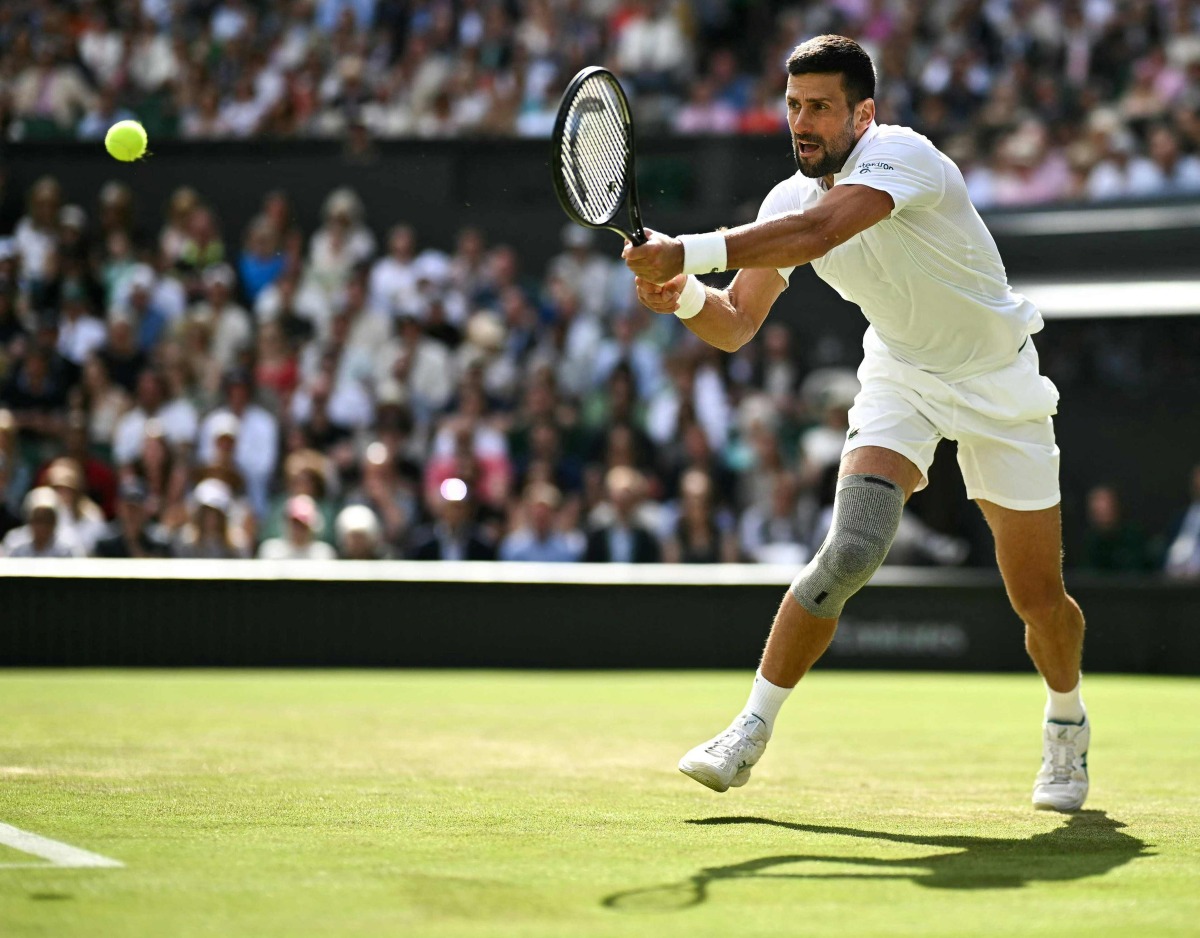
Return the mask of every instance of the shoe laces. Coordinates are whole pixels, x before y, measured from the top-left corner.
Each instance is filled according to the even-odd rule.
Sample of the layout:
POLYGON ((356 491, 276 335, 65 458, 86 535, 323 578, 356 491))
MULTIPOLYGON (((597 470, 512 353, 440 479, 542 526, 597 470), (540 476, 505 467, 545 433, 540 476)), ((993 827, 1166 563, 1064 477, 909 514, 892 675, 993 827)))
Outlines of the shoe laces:
POLYGON ((1050 763, 1049 767, 1051 776, 1050 783, 1055 784, 1067 784, 1071 782, 1075 767, 1076 749, 1074 740, 1058 739, 1050 739, 1050 763))
POLYGON ((736 754, 737 750, 752 743, 749 734, 744 731, 743 724, 735 724, 717 737, 706 747, 705 752, 724 758, 728 758, 736 754))

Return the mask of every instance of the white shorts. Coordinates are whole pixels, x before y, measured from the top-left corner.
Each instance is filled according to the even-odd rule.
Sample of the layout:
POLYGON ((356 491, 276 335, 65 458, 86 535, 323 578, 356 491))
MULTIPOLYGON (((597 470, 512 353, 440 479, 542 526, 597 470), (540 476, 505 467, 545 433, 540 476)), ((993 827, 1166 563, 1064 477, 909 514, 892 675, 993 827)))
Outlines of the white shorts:
POLYGON ((857 373, 862 386, 849 413, 849 431, 842 455, 862 446, 880 446, 899 453, 915 463, 923 476, 916 490, 925 488, 936 445, 942 437, 958 441, 958 459, 969 499, 983 499, 1014 510, 1039 510, 1059 503, 1059 454, 1051 418, 1056 412, 1059 395, 1053 383, 1039 372, 1038 356, 1030 337, 1012 364, 981 376, 950 383, 894 358, 871 329, 864 340, 864 360, 857 373))

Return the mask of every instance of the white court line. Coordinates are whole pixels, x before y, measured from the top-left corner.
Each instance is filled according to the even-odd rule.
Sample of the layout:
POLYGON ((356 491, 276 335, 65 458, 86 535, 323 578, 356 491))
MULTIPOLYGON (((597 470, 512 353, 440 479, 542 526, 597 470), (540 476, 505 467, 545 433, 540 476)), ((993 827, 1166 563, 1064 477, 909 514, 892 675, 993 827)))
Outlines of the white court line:
MULTIPOLYGON (((0 822, 0 844, 48 860, 52 866, 70 868, 91 868, 100 867, 113 868, 124 867, 121 862, 48 838, 0 822)), ((15 863, 17 864, 0 864, 0 868, 29 868, 44 867, 44 864, 15 863)))

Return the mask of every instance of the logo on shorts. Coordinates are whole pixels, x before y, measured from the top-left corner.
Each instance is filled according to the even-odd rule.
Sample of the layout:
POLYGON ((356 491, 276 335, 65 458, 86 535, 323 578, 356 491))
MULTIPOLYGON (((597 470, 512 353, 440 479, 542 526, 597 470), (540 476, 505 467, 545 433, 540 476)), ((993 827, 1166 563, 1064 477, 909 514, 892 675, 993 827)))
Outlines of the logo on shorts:
POLYGON ((860 174, 868 174, 874 169, 880 169, 889 171, 893 171, 894 167, 886 162, 878 161, 873 161, 860 164, 859 171, 860 174))
POLYGON ((848 439, 853 439, 859 432, 859 428, 852 428, 848 434, 848 439))

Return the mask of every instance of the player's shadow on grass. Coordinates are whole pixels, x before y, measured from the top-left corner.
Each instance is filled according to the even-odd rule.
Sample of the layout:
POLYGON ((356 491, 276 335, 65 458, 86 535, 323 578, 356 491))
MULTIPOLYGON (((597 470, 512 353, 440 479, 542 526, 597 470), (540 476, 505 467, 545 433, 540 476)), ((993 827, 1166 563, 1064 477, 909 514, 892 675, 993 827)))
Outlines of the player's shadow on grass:
POLYGON ((710 883, 746 878, 811 879, 908 879, 921 886, 949 889, 1016 889, 1032 882, 1065 881, 1101 875, 1148 853, 1145 842, 1120 830, 1127 826, 1102 811, 1081 811, 1054 830, 1024 838, 992 838, 973 836, 922 836, 840 827, 790 823, 755 817, 716 817, 687 822, 699 825, 767 825, 805 833, 842 835, 854 838, 949 849, 923 857, 890 858, 802 853, 764 857, 728 866, 704 868, 684 881, 612 894, 603 900, 604 907, 630 912, 674 911, 697 905, 707 900, 710 883), (832 863, 865 867, 862 872, 822 872, 807 867, 795 872, 775 871, 777 867, 806 863, 832 863))

